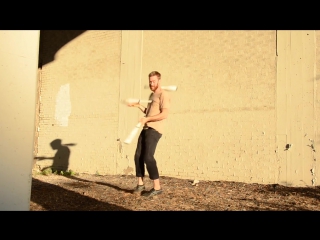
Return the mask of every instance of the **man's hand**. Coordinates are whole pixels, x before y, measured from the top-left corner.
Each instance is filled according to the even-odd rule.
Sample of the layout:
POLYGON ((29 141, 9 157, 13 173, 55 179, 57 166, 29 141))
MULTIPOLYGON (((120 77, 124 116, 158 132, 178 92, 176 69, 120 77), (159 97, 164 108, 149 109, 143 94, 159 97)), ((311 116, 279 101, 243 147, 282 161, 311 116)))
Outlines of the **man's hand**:
POLYGON ((139 103, 127 103, 127 106, 132 107, 137 107, 144 113, 146 113, 146 108, 139 103))
POLYGON ((127 103, 127 106, 132 107, 139 107, 140 104, 138 103, 127 103))
POLYGON ((34 157, 34 159, 40 160, 51 159, 53 158, 47 157, 39 156, 41 157, 34 157))
POLYGON ((148 122, 148 118, 147 117, 143 117, 140 119, 140 123, 143 125, 141 126, 145 125, 146 122, 148 122))

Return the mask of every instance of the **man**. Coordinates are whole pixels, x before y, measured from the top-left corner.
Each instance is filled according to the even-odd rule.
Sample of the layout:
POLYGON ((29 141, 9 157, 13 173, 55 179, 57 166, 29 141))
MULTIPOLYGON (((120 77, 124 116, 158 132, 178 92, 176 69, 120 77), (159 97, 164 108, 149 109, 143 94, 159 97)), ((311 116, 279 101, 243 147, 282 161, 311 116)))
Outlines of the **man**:
POLYGON ((170 105, 170 99, 169 94, 161 89, 161 73, 154 71, 149 74, 149 87, 152 92, 149 98, 152 102, 146 107, 139 104, 141 103, 129 104, 127 106, 134 106, 139 108, 142 112, 146 114, 140 121, 143 128, 139 136, 136 150, 134 158, 136 171, 137 185, 134 192, 138 193, 145 190, 144 182, 145 170, 145 165, 151 180, 153 180, 153 187, 150 192, 143 194, 143 196, 150 197, 162 193, 157 165, 154 155, 158 141, 162 137, 165 119, 167 118, 170 105))

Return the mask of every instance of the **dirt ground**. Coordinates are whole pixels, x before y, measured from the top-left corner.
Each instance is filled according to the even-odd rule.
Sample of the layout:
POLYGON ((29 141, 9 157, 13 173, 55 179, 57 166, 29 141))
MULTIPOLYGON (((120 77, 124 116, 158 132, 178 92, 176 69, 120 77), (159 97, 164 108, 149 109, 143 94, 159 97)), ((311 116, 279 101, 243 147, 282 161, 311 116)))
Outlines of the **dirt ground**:
MULTIPOLYGON (((73 176, 66 176, 54 174, 44 175, 38 173, 33 175, 31 195, 30 211, 320 211, 320 187, 287 187, 279 185, 248 184, 239 182, 215 181, 200 181, 196 184, 192 180, 188 180, 161 176, 160 179, 164 192, 162 194, 149 198, 144 197, 139 194, 132 193, 133 188, 136 186, 136 180, 134 176, 128 175, 124 176, 120 175, 113 176, 103 175, 77 174, 73 176)), ((152 189, 152 181, 147 178, 145 179, 146 191, 152 189)))

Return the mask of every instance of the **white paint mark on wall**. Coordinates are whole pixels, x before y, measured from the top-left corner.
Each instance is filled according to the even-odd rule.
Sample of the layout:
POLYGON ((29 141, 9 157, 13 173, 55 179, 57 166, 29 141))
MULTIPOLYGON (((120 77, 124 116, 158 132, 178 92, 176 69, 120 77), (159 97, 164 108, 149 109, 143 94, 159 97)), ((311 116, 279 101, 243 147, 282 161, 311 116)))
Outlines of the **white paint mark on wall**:
POLYGON ((58 125, 61 126, 68 126, 68 121, 71 111, 70 91, 69 83, 61 86, 56 98, 55 114, 55 118, 58 125))

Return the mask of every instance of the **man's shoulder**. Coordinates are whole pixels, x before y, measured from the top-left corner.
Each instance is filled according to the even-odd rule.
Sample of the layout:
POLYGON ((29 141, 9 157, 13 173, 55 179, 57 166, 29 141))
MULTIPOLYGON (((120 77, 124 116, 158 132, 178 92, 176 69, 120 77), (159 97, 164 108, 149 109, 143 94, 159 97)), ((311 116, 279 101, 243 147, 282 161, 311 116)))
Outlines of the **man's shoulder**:
POLYGON ((169 97, 170 97, 170 95, 167 91, 163 90, 161 92, 161 96, 166 98, 169 97))

